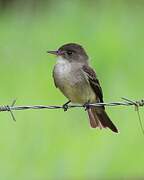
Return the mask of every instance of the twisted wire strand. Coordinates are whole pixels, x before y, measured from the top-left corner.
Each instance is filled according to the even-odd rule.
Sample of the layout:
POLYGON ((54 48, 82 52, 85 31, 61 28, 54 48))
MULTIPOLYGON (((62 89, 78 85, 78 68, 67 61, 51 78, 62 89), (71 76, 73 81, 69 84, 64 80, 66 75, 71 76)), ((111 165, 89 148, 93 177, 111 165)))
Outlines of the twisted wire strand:
MULTIPOLYGON (((140 115, 139 108, 140 107, 144 106, 144 99, 133 101, 135 100, 131 100, 127 98, 122 97, 123 102, 116 102, 102 103, 98 103, 90 104, 80 105, 76 104, 75 106, 75 104, 67 105, 67 109, 66 110, 72 108, 84 108, 86 109, 88 107, 92 107, 109 106, 134 106, 136 111, 137 111, 139 121, 140 125, 143 135, 144 135, 144 130, 142 122, 140 115)), ((53 105, 45 106, 47 105, 37 105, 29 106, 31 105, 21 106, 15 106, 16 100, 17 99, 14 99, 11 105, 4 105, 0 106, 0 112, 2 112, 6 111, 10 112, 11 116, 14 121, 16 121, 15 117, 13 113, 13 111, 17 110, 21 110, 36 109, 63 109, 65 111, 65 106, 53 105)))
MULTIPOLYGON (((64 107, 63 106, 55 105, 37 105, 29 106, 31 105, 21 106, 15 106, 16 101, 15 99, 12 103, 12 105, 4 105, 0 106, 0 112, 5 111, 9 111, 11 112, 16 110, 20 110, 37 109, 64 109, 64 107)), ((126 98, 121 98, 125 101, 123 102, 114 102, 104 103, 100 103, 88 104, 89 107, 93 107, 108 106, 135 106, 137 107, 144 106, 144 99, 138 101, 134 101, 126 98)), ((73 108, 81 108, 85 107, 84 105, 80 105, 76 104, 77 105, 68 105, 68 109, 73 108)))

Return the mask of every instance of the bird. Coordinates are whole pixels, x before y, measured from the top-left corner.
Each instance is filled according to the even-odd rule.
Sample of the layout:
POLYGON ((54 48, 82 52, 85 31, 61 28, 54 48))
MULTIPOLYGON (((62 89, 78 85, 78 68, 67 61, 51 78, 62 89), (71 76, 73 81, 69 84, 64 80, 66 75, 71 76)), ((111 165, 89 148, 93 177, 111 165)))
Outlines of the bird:
POLYGON ((64 109, 67 110, 68 105, 70 102, 73 103, 85 105, 88 114, 90 125, 93 128, 97 128, 97 127, 101 129, 105 128, 109 128, 112 132, 118 133, 118 130, 107 114, 104 106, 95 107, 93 106, 87 106, 91 103, 103 103, 103 94, 101 86, 96 74, 96 73, 93 69, 89 64, 89 57, 86 52, 82 45, 75 43, 68 43, 63 45, 59 48, 57 50, 47 51, 47 53, 51 54, 56 55, 57 59, 56 63, 53 69, 53 77, 55 86, 57 87, 68 100, 68 102, 63 105, 64 109))

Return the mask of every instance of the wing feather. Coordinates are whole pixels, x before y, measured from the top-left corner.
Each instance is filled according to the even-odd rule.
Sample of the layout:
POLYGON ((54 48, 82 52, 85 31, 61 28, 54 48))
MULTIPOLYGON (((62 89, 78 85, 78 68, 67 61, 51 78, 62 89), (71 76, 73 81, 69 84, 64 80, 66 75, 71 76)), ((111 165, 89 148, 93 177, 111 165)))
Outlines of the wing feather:
POLYGON ((99 98, 100 102, 103 102, 103 94, 102 89, 100 85, 99 80, 97 79, 95 71, 90 67, 86 65, 85 64, 82 68, 85 73, 87 74, 89 82, 93 90, 98 98, 99 98))
POLYGON ((54 67, 53 74, 54 84, 56 88, 58 88, 57 81, 56 83, 55 73, 54 72, 55 68, 54 67))

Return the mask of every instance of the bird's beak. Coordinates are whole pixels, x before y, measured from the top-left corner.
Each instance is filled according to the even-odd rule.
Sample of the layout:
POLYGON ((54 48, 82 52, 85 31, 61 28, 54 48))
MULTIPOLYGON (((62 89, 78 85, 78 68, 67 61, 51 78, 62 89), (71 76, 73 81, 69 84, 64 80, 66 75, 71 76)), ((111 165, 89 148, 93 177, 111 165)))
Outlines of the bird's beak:
POLYGON ((55 51, 47 51, 47 53, 52 54, 57 56, 61 56, 64 55, 65 51, 61 51, 57 50, 55 51))
POLYGON ((59 56, 57 55, 59 55, 58 51, 47 51, 47 53, 55 55, 59 56))

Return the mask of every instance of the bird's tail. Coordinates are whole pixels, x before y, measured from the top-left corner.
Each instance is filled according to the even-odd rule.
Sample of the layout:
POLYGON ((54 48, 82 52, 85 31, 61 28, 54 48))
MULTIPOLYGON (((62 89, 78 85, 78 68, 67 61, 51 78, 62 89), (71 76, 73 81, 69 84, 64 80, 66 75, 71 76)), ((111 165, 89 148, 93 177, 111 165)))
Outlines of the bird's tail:
POLYGON ((104 109, 100 107, 92 107, 87 110, 88 111, 89 121, 90 119, 90 124, 92 128, 97 128, 98 126, 101 130, 103 128, 107 128, 107 127, 113 131, 113 132, 118 133, 118 129, 116 127, 110 119, 104 109))

